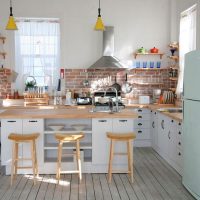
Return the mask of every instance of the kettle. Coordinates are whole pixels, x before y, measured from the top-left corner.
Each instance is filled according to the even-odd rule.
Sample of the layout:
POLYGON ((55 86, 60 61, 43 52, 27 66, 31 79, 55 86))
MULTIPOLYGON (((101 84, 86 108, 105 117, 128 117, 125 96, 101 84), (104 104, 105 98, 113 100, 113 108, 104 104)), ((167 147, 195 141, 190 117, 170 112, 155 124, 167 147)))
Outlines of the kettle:
POLYGON ((138 53, 146 53, 146 49, 143 47, 142 47, 138 49, 138 53))

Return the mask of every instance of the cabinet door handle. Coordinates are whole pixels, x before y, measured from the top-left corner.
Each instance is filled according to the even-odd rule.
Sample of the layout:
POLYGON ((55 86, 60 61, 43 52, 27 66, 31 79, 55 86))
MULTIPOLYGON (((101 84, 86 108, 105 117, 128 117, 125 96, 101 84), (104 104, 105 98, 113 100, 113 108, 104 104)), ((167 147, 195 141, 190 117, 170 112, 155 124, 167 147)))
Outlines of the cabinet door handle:
POLYGON ((119 122, 127 122, 127 120, 119 120, 119 122))
POLYGON ((98 120, 98 122, 107 122, 107 120, 98 120))
POLYGON ((170 135, 171 133, 169 130, 168 134, 168 138, 171 139, 170 135))
POLYGON ((140 109, 138 109, 138 112, 142 112, 142 110, 140 109))
POLYGON ((141 134, 143 132, 140 130, 139 129, 138 134, 141 134))
POLYGON ((151 109, 151 114, 153 112, 151 109))
POLYGON ((164 131, 164 120, 161 121, 161 126, 164 131))
POLYGON ((153 120, 152 125, 152 127, 155 128, 155 122, 153 120))
POLYGON ((180 121, 178 125, 180 126, 181 125, 180 121))
POLYGON ((177 143, 180 145, 178 146, 181 146, 181 142, 177 143))
POLYGON ((179 130, 178 134, 181 135, 181 132, 179 130))
POLYGON ((156 115, 158 113, 155 112, 154 114, 156 115))
POLYGON ((171 120, 172 124, 174 121, 175 120, 171 120))
POLYGON ((37 120, 30 120, 28 121, 32 123, 37 122, 37 120))
POLYGON ((181 156, 181 153, 179 151, 178 155, 181 156))
POLYGON ((138 116, 138 118, 142 118, 142 116, 138 116))
POLYGON ((143 123, 138 123, 138 126, 141 126, 142 124, 143 123))
POLYGON ((9 121, 6 122, 12 123, 17 122, 13 120, 9 120, 9 121))

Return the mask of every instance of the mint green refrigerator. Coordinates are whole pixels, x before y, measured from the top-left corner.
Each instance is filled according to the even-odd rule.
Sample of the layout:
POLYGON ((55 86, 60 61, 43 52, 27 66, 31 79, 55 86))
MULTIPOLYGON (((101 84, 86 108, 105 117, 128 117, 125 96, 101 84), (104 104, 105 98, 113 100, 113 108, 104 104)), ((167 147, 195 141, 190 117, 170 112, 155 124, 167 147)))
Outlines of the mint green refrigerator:
POLYGON ((183 174, 182 183, 195 198, 200 200, 200 51, 194 51, 187 53, 185 59, 184 80, 184 89, 183 96, 184 94, 183 123, 183 174))

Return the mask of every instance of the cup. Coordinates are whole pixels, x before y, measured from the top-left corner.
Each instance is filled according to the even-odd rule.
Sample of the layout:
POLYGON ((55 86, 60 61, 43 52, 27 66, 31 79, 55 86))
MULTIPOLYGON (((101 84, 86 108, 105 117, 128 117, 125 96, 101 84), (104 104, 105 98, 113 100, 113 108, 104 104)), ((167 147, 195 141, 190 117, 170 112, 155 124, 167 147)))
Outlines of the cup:
POLYGON ((154 62, 150 62, 150 68, 154 68, 154 62))
POLYGON ((156 64, 156 67, 159 68, 161 67, 161 62, 159 60, 156 64))
POLYGON ((147 68, 147 62, 143 62, 143 68, 147 68))
POLYGON ((136 68, 140 68, 140 62, 138 62, 140 61, 136 62, 136 68))

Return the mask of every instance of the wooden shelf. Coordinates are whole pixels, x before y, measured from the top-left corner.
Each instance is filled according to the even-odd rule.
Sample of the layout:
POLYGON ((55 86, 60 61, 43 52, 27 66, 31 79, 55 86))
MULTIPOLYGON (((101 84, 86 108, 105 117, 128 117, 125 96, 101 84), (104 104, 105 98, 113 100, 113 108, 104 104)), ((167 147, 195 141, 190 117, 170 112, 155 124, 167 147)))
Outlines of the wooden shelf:
POLYGON ((163 85, 165 83, 154 83, 151 82, 147 83, 134 83, 132 84, 144 86, 153 85, 163 85))
POLYGON ((168 56, 168 58, 169 58, 176 61, 176 63, 179 59, 179 57, 177 56, 168 56))
POLYGON ((4 60, 5 59, 6 53, 4 52, 0 52, 0 55, 3 56, 4 60))
POLYGON ((170 77, 169 79, 173 81, 177 81, 178 79, 178 77, 170 77))
POLYGON ((156 55, 160 56, 160 59, 162 59, 162 56, 165 54, 163 53, 136 53, 134 54, 135 60, 138 55, 143 55, 141 56, 145 55, 143 56, 147 55, 151 55, 156 56, 156 55))
POLYGON ((3 43, 4 45, 6 37, 0 36, 0 39, 3 43))
POLYGON ((174 92, 176 91, 176 88, 170 88, 168 89, 174 92))
POLYGON ((179 67, 175 66, 171 66, 169 67, 170 69, 179 70, 179 67))

